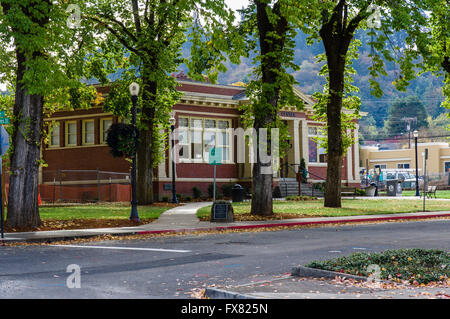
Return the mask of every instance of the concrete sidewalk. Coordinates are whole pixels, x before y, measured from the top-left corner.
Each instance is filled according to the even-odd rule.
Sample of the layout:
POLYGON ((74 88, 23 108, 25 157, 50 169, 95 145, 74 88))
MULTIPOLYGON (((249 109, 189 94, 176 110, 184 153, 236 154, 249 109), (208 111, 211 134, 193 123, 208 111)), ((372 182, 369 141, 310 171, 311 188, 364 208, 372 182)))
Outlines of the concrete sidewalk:
POLYGON ((190 203, 170 209, 165 212, 155 221, 151 223, 134 227, 106 228, 48 231, 5 233, 4 241, 9 242, 40 242, 60 240, 66 240, 85 237, 92 237, 102 235, 124 235, 187 232, 217 230, 231 230, 260 228, 318 225, 335 224, 339 223, 370 222, 393 220, 407 220, 450 217, 450 211, 440 212, 423 212, 398 214, 370 215, 335 217, 322 217, 291 219, 268 221, 256 221, 225 223, 215 223, 199 221, 196 216, 196 212, 199 208, 211 205, 213 202, 200 202, 196 203, 190 203))

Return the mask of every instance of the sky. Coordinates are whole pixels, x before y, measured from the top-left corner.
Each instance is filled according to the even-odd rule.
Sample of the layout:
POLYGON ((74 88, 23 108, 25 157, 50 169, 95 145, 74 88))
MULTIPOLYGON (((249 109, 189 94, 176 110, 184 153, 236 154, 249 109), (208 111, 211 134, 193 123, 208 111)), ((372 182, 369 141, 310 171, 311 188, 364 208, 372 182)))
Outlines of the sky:
POLYGON ((243 5, 245 8, 249 3, 249 1, 247 0, 225 0, 225 1, 228 5, 229 6, 234 10, 241 9, 243 5))

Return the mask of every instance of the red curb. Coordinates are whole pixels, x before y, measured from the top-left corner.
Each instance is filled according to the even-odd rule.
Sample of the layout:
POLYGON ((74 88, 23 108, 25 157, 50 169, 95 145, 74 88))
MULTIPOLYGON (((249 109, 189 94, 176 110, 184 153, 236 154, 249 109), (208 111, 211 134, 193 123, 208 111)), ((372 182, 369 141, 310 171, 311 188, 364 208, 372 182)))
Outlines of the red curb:
POLYGON ((407 220, 416 219, 428 219, 442 217, 450 217, 450 214, 436 214, 432 215, 410 216, 377 217, 364 219, 348 219, 334 220, 320 221, 298 222, 275 223, 265 224, 246 225, 230 226, 220 226, 205 228, 196 228, 178 229, 162 230, 146 231, 136 232, 140 235, 149 234, 174 233, 178 233, 200 231, 221 230, 244 229, 278 227, 301 226, 309 225, 330 224, 360 222, 374 221, 395 220, 403 219, 407 220))

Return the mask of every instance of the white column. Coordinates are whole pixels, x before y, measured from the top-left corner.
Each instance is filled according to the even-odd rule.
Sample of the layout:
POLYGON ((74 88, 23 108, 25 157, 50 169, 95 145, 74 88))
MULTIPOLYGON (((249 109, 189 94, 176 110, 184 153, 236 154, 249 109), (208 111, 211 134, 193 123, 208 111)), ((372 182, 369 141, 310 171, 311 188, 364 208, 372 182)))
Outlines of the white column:
MULTIPOLYGON (((348 148, 347 155, 347 182, 353 181, 353 177, 352 162, 353 152, 352 154, 352 149, 351 144, 348 148)), ((351 130, 349 129, 347 129, 347 134, 350 135, 351 135, 351 130)))
MULTIPOLYGON (((161 163, 158 164, 158 178, 167 178, 166 169, 166 156, 164 155, 161 163)), ((165 155, 164 145, 161 145, 161 147, 160 152, 164 152, 165 155)), ((164 134, 164 132, 161 128, 160 133, 160 134, 164 134)), ((170 141, 169 142, 170 144, 170 141)), ((170 156, 169 157, 170 159, 170 156)))
POLYGON ((355 142, 354 146, 355 152, 354 156, 355 162, 354 172, 355 180, 359 182, 360 181, 360 177, 359 173, 360 169, 360 159, 359 154, 360 150, 359 149, 359 124, 357 124, 354 132, 354 136, 355 142))
POLYGON ((294 156, 294 164, 298 164, 296 165, 295 166, 295 171, 298 172, 300 161, 301 163, 300 150, 300 142, 299 125, 300 121, 296 118, 293 122, 293 136, 294 156))
POLYGON ((306 169, 308 169, 309 159, 309 155, 308 136, 308 129, 306 119, 300 119, 301 123, 302 137, 301 136, 302 142, 302 147, 300 159, 303 157, 305 160, 306 169))

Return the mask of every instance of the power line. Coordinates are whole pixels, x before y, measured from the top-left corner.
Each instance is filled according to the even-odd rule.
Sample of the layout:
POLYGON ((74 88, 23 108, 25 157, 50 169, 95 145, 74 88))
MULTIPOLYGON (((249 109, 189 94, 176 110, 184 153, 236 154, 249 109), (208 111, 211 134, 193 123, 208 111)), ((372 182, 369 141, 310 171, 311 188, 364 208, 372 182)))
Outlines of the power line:
MULTIPOLYGON (((394 140, 398 141, 403 140, 409 140, 409 138, 405 137, 407 138, 400 137, 402 138, 398 138, 395 136, 391 136, 393 137, 375 138, 369 138, 364 140, 369 141, 373 141, 390 140, 394 140)), ((423 139, 436 138, 449 137, 450 139, 450 135, 436 135, 434 136, 426 136, 418 137, 418 140, 423 139)))

